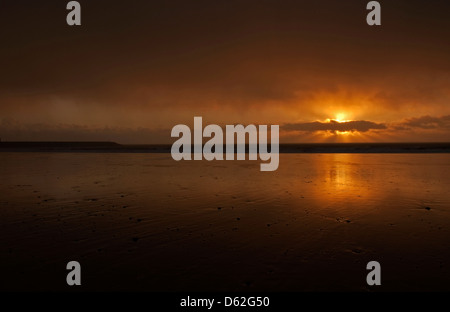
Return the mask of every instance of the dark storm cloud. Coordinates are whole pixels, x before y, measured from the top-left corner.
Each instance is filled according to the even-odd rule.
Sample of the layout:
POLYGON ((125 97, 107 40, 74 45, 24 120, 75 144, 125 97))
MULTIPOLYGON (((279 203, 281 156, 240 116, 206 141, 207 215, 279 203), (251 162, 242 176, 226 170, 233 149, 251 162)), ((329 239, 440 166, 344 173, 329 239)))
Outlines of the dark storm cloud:
POLYGON ((0 140, 7 141, 113 141, 119 143, 138 144, 144 142, 151 142, 155 144, 161 144, 171 142, 170 129, 129 128, 119 127, 101 127, 95 128, 71 124, 58 124, 54 125, 42 124, 22 124, 13 120, 4 119, 0 123, 0 140))
MULTIPOLYGON (((110 133, 120 137, 121 130, 131 135, 129 129, 169 129, 178 123, 185 123, 200 113, 212 123, 245 122, 282 124, 331 118, 341 111, 349 113, 349 118, 389 123, 412 116, 449 114, 450 52, 450 1, 400 0, 382 2, 382 27, 369 27, 366 23, 366 0, 303 0, 154 0, 150 1, 80 0, 82 11, 82 27, 66 26, 66 0, 29 1, 23 0, 1 0, 0 7, 0 117, 18 120, 28 130, 18 130, 10 125, 1 129, 8 137, 33 138, 55 138, 58 131, 66 134, 67 138, 96 136, 94 129, 115 129, 110 133), (46 125, 47 130, 37 130, 36 124, 46 125)), ((384 124, 364 122, 348 126, 364 131, 384 124)), ((147 132, 137 131, 133 141, 152 142, 147 132)))
MULTIPOLYGON (((295 93, 322 88, 332 89, 338 83, 356 83, 367 87, 376 81, 384 79, 387 73, 398 78, 398 68, 411 72, 410 64, 432 71, 449 67, 449 62, 439 56, 450 53, 448 44, 443 43, 448 36, 448 2, 430 3, 426 1, 399 1, 383 3, 383 28, 376 29, 365 25, 366 0, 333 1, 254 0, 204 1, 82 1, 82 27, 68 27, 65 23, 67 1, 37 1, 11 0, 0 3, 0 36, 2 43, 0 54, 0 91, 7 93, 55 94, 76 97, 87 97, 105 101, 113 99, 142 99, 158 102, 153 93, 173 96, 173 90, 186 89, 193 90, 192 98, 198 98, 197 93, 207 90, 209 95, 206 102, 215 97, 221 97, 246 100, 291 99, 295 93), (148 89, 147 95, 138 94, 143 87, 148 89), (318 74, 330 79, 317 79, 318 74)), ((388 89, 384 98, 389 98, 391 93, 388 89)))
POLYGON ((441 130, 450 129, 450 115, 445 116, 437 117, 428 116, 424 116, 416 118, 412 118, 408 119, 400 124, 400 127, 405 130, 412 128, 429 129, 439 129, 441 130))
POLYGON ((372 129, 387 129, 386 125, 382 124, 378 124, 373 122, 367 121, 357 121, 339 122, 332 120, 329 122, 320 122, 296 123, 286 124, 282 126, 282 129, 288 131, 303 131, 307 132, 324 131, 351 131, 366 132, 372 129))
POLYGON ((428 116, 416 117, 407 119, 404 121, 387 125, 384 123, 377 123, 363 120, 357 121, 338 122, 334 120, 330 120, 329 122, 319 122, 291 123, 283 125, 281 129, 288 131, 301 131, 305 132, 326 131, 351 131, 366 132, 370 130, 386 130, 393 131, 400 130, 423 129, 450 130, 450 115, 438 117, 428 116))

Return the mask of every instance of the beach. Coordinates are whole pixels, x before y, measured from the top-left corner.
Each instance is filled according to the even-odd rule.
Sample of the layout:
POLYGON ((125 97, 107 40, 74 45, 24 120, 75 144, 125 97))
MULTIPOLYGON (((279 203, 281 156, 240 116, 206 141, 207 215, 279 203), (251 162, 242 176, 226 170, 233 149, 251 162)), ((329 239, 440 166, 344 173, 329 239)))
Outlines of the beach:
POLYGON ((450 291, 450 154, 316 153, 312 154, 292 153, 280 154, 280 165, 276 172, 259 172, 259 161, 174 161, 168 153, 101 153, 1 152, 0 157, 0 229, 0 263, 4 271, 0 284, 0 290, 68 290, 66 263, 76 259, 82 266, 82 286, 77 290, 172 291, 373 291, 366 283, 366 264, 371 260, 379 261, 382 269, 382 284, 376 290, 407 291, 450 291))

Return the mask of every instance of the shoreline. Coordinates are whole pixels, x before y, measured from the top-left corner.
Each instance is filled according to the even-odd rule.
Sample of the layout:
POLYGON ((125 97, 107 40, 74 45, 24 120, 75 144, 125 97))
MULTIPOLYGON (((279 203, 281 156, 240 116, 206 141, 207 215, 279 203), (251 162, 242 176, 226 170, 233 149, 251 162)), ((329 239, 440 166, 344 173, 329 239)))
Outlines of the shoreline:
MULTIPOLYGON (((113 142, 0 142, 0 152, 67 152, 90 153, 170 153, 172 144, 142 144, 138 145, 128 144, 120 144, 113 142)), ((303 143, 301 144, 280 144, 279 149, 280 153, 389 153, 450 153, 450 143, 303 143)), ((246 154, 248 151, 248 145, 246 145, 246 154)))

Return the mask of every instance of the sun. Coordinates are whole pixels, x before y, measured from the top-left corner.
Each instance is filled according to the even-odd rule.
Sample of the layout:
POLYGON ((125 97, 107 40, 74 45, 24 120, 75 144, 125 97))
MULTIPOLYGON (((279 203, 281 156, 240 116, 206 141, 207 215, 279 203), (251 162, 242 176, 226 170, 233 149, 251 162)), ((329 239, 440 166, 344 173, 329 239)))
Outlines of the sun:
POLYGON ((343 122, 349 121, 347 120, 346 119, 346 114, 344 113, 339 113, 337 114, 336 115, 336 116, 334 120, 340 123, 343 122))
MULTIPOLYGON (((344 123, 352 121, 347 119, 348 118, 347 114, 343 112, 340 112, 335 114, 335 118, 333 119, 329 119, 326 121, 331 122, 344 123)), ((353 132, 344 130, 342 131, 338 130, 333 132, 335 135, 344 136, 349 136, 353 134, 353 132)))
POLYGON ((353 121, 349 119, 347 119, 348 117, 349 116, 345 113, 341 113, 343 112, 335 114, 335 118, 330 118, 326 119, 326 122, 332 122, 343 123, 353 121))

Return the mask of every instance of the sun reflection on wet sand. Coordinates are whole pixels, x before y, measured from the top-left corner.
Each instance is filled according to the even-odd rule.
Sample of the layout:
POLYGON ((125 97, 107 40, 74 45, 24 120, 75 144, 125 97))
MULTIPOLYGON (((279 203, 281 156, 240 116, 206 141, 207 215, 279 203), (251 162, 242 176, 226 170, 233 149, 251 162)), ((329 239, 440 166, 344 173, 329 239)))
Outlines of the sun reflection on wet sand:
POLYGON ((360 276, 368 260, 379 260, 386 271, 396 272, 386 276, 385 289, 406 290, 429 289, 448 290, 450 249, 450 155, 444 154, 281 154, 279 170, 269 173, 259 172, 259 162, 245 161, 223 162, 174 162, 168 154, 136 154, 4 153, 0 155, 2 183, 0 189, 2 195, 1 226, 4 232, 0 239, 2 265, 9 268, 3 278, 10 289, 35 289, 34 279, 44 280, 39 289, 57 289, 60 272, 57 265, 69 259, 79 259, 90 268, 88 278, 94 282, 86 287, 98 290, 271 290, 365 290, 360 276))

